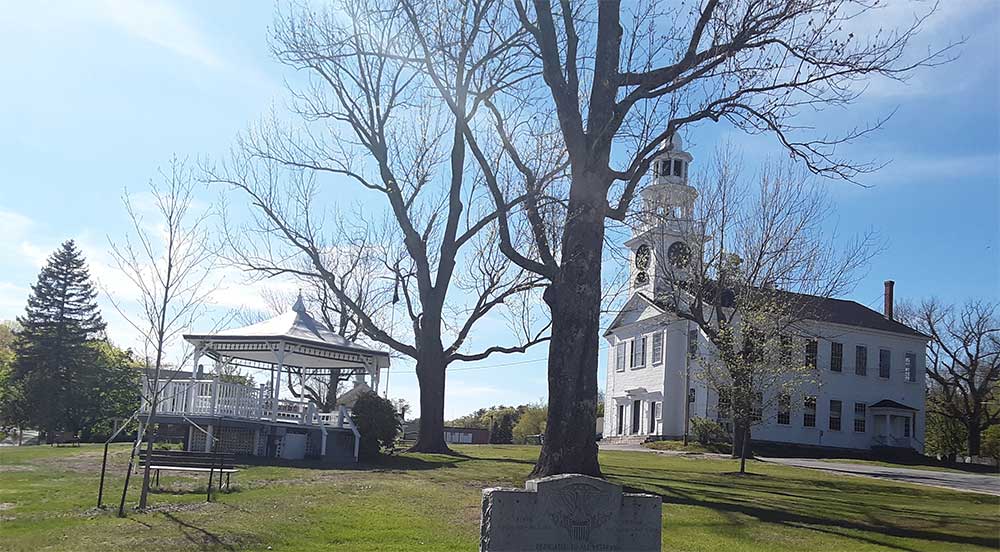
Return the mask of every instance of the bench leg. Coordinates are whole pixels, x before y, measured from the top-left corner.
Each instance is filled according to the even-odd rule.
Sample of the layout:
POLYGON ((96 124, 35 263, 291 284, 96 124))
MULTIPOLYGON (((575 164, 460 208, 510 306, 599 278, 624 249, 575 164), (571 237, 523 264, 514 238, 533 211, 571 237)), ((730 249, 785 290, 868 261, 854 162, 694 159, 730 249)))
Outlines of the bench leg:
POLYGON ((231 483, 230 479, 231 475, 230 473, 227 473, 226 480, 226 488, 227 492, 230 491, 231 483))
POLYGON ((160 486, 160 470, 156 470, 155 481, 155 483, 158 489, 160 486))

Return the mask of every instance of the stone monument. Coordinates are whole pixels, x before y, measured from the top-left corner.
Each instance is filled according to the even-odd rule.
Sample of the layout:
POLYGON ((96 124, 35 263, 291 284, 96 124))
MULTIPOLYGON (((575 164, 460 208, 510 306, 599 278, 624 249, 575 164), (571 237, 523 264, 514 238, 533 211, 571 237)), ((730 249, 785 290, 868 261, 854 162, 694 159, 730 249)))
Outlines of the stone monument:
POLYGON ((489 488, 483 490, 480 552, 547 551, 574 552, 579 551, 638 552, 659 551, 661 545, 662 499, 655 495, 623 493, 621 486, 601 479, 577 474, 568 474, 529 480, 524 489, 489 488))

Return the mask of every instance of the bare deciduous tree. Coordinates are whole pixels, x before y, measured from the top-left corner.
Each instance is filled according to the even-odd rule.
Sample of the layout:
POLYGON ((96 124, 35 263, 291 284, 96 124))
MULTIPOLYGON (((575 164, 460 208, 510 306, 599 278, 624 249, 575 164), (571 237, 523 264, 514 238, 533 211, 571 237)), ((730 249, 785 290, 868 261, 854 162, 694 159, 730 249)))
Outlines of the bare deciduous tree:
MULTIPOLYGON (((136 314, 112 293, 108 294, 115 308, 142 337, 146 361, 152 362, 153 374, 149 387, 151 393, 144 427, 147 431, 156 415, 162 389, 161 374, 165 356, 180 336, 204 310, 209 295, 216 289, 208 280, 216 261, 216 252, 212 247, 207 231, 208 211, 197 212, 193 193, 195 180, 183 161, 173 157, 166 171, 161 171, 162 183, 150 182, 153 220, 146 220, 127 193, 123 195, 123 203, 131 222, 131 231, 120 241, 109 239, 112 255, 119 270, 135 287, 139 309, 136 314)), ((138 509, 146 509, 149 486, 150 467, 146 462, 138 509)), ((124 501, 128 486, 127 477, 118 514, 123 515, 124 501)), ((154 433, 146 441, 147 456, 152 449, 154 433)))
POLYGON ((545 442, 533 475, 573 472, 600 475, 592 428, 596 410, 598 345, 602 257, 606 220, 624 220, 653 159, 677 132, 696 124, 724 121, 748 133, 767 133, 813 173, 852 179, 879 166, 838 157, 837 146, 877 129, 882 122, 843 131, 838 137, 815 132, 802 120, 804 112, 851 105, 874 76, 901 80, 915 69, 947 60, 948 48, 910 60, 903 55, 925 16, 900 29, 868 34, 851 32, 880 5, 867 0, 705 0, 689 5, 654 1, 629 2, 513 1, 398 0, 402 10, 386 9, 382 21, 394 21, 401 11, 412 27, 404 43, 418 45, 414 52, 395 57, 420 65, 458 119, 497 206, 502 251, 514 262, 551 282, 544 295, 553 319, 549 349, 549 406, 545 442), (547 227, 537 184, 548 165, 534 163, 533 139, 556 128, 570 167, 556 227, 547 227), (451 85, 453 75, 473 75, 476 85, 470 98, 451 85), (499 173, 510 164, 522 175, 519 186, 511 186, 499 173), (528 228, 532 239, 518 244, 516 227, 528 228), (505 156, 499 164, 489 149, 498 142, 505 156))
MULTIPOLYGON (((495 248, 497 214, 487 190, 468 168, 462 119, 426 95, 427 83, 409 60, 414 46, 401 38, 402 20, 385 21, 377 2, 345 0, 320 13, 305 8, 279 17, 273 33, 273 52, 280 61, 308 75, 309 85, 294 91, 296 113, 308 124, 299 132, 288 132, 276 124, 266 124, 246 134, 225 167, 209 170, 209 181, 229 184, 250 200, 255 216, 250 226, 227 233, 236 262, 265 275, 290 274, 323 282, 338 306, 367 337, 415 360, 421 398, 419 438, 411 450, 426 452, 447 452, 443 434, 445 370, 451 362, 480 360, 494 354, 520 352, 547 339, 547 323, 515 326, 515 344, 494 344, 471 353, 465 347, 475 325, 489 315, 504 311, 508 302, 540 286, 542 278, 512 263, 495 248), (355 221, 350 232, 326 232, 316 198, 321 190, 316 179, 332 176, 379 196, 388 214, 380 224, 381 213, 367 212, 355 221), (398 294, 410 328, 402 333, 369 305, 362 304, 342 285, 343 268, 327 261, 329 252, 346 250, 367 260, 365 276, 380 298, 398 294)), ((468 89, 473 85, 462 76, 456 86, 468 89)), ((522 201, 517 196, 505 202, 507 208, 522 201)))
POLYGON ((1000 423, 1000 330, 999 306, 994 302, 971 300, 958 307, 942 304, 935 300, 926 300, 905 316, 914 326, 931 338, 927 350, 927 363, 926 370, 933 392, 929 394, 929 412, 958 421, 967 428, 967 454, 979 457, 982 432, 991 426, 1000 423))

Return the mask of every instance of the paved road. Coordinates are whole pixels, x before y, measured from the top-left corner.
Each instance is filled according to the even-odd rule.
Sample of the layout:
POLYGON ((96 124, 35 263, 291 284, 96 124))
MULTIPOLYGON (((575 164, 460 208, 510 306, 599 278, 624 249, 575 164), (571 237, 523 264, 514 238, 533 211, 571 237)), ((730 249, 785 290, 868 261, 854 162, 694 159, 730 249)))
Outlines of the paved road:
POLYGON ((786 458, 767 458, 757 457, 760 461, 850 475, 864 476, 895 481, 940 487, 969 492, 985 493, 1000 497, 1000 474, 980 474, 925 470, 864 464, 840 463, 808 459, 786 458))

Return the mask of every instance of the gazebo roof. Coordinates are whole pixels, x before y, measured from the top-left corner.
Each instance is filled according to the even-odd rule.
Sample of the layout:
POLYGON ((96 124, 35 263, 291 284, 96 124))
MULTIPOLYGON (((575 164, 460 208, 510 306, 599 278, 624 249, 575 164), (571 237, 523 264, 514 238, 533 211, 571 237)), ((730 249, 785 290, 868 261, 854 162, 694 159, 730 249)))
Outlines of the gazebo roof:
POLYGON ((291 310, 270 319, 244 327, 220 331, 212 334, 185 334, 184 339, 201 348, 206 355, 217 360, 223 357, 229 362, 245 367, 259 369, 271 369, 277 365, 308 370, 353 369, 387 368, 389 364, 389 353, 360 346, 335 333, 326 326, 309 315, 300 296, 291 310))

